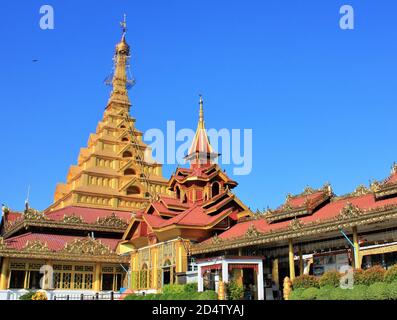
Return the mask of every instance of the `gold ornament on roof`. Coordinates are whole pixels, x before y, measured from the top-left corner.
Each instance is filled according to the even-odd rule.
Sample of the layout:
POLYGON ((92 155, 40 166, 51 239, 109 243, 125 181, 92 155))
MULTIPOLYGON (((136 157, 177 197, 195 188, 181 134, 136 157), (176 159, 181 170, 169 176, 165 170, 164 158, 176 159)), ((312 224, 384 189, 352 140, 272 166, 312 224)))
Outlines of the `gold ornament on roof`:
POLYGON ((82 217, 81 216, 77 216, 73 213, 72 215, 64 215, 63 219, 62 221, 66 223, 75 224, 85 223, 82 217))
POLYGON ((124 221, 115 215, 114 211, 110 216, 102 217, 98 217, 97 220, 97 224, 110 227, 125 228, 129 225, 124 221))
POLYGON ((43 212, 30 208, 24 211, 24 219, 27 220, 48 220, 48 218, 43 212))
POLYGON ((260 233, 256 228, 254 224, 251 224, 248 229, 246 233, 245 232, 245 237, 250 238, 254 238, 260 236, 260 233))
POLYGON ((341 220, 346 220, 356 218, 360 216, 363 212, 360 208, 356 206, 351 203, 347 203, 347 205, 341 210, 339 216, 338 214, 338 219, 341 220))
POLYGON ((4 238, 2 237, 0 237, 0 250, 2 250, 6 248, 5 241, 4 243, 4 238))
POLYGON ((25 252, 26 251, 33 252, 49 252, 50 250, 48 247, 47 243, 40 240, 33 240, 31 241, 27 241, 24 247, 25 252))
POLYGON ((393 174, 397 174, 397 164, 395 161, 392 166, 391 172, 392 176, 393 174))
POLYGON ((88 237, 84 239, 77 239, 69 243, 65 244, 63 251, 68 254, 89 255, 93 256, 112 255, 116 254, 108 246, 104 244, 99 240, 94 239, 90 237, 88 237))
POLYGON ((222 242, 222 239, 220 238, 219 237, 216 233, 215 236, 212 237, 211 242, 214 244, 218 244, 222 242))
POLYGON ((296 219, 296 218, 292 220, 289 225, 289 229, 290 229, 294 231, 301 229, 303 226, 302 222, 298 219, 296 219))

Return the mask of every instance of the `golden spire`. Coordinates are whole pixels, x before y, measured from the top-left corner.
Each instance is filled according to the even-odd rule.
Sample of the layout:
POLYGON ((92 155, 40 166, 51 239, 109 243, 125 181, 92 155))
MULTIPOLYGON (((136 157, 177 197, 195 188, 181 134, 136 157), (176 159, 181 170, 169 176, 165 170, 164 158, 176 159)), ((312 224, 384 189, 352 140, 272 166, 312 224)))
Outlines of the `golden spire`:
POLYGON ((199 116, 199 121, 198 126, 200 129, 204 129, 204 118, 203 103, 203 99, 201 93, 199 96, 200 98, 199 103, 200 107, 199 116))
POLYGON ((116 101, 120 103, 131 105, 128 97, 127 88, 128 81, 127 77, 127 73, 126 69, 128 64, 128 60, 130 56, 130 48, 126 41, 126 32, 127 30, 126 15, 124 15, 124 19, 120 23, 122 30, 122 37, 120 42, 116 46, 114 59, 115 65, 113 78, 112 83, 113 88, 109 102, 112 101, 116 101))
POLYGON ((120 22, 120 24, 122 28, 123 32, 123 37, 126 33, 127 29, 126 16, 126 14, 124 14, 124 18, 122 22, 120 22))

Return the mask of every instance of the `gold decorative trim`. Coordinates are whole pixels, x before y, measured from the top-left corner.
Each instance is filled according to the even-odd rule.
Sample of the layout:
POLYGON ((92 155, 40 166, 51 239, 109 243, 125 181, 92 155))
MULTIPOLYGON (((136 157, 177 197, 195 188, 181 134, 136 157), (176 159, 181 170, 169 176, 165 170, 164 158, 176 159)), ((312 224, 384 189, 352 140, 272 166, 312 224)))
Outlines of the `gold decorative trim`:
POLYGON ((245 235, 228 239, 223 239, 221 244, 208 243, 196 244, 191 247, 190 254, 199 254, 226 250, 258 245, 270 245, 275 242, 288 241, 289 239, 307 237, 314 237, 319 234, 323 234, 331 232, 337 232, 342 228, 351 228, 355 226, 361 226, 393 220, 397 220, 397 205, 388 205, 371 210, 363 211, 351 205, 342 208, 340 216, 322 221, 315 221, 303 224, 300 228, 294 230, 288 227, 277 230, 269 230, 269 232, 261 233, 257 238, 246 238, 245 235))
POLYGON ((301 221, 300 220, 295 218, 295 219, 290 222, 289 225, 289 229, 294 231, 302 229, 303 225, 301 221))
POLYGON ((261 234, 256 228, 254 224, 251 224, 248 229, 246 233, 245 232, 245 237, 248 238, 253 238, 257 237, 261 234))
POLYGON ((77 216, 73 213, 72 215, 64 215, 62 222, 70 224, 77 224, 84 223, 82 216, 77 216))
POLYGON ((98 217, 97 220, 97 224, 105 226, 121 228, 125 228, 129 225, 127 223, 115 215, 114 211, 110 216, 104 217, 98 217))
POLYGON ((48 252, 50 251, 48 247, 47 243, 39 240, 35 240, 31 241, 27 241, 23 249, 23 250, 33 252, 48 252))
POLYGON ((46 220, 49 218, 42 212, 34 209, 28 208, 30 209, 25 210, 24 215, 24 219, 27 220, 46 220))
POLYGON ((340 213, 337 217, 338 220, 347 220, 356 218, 360 216, 363 212, 361 209, 349 202, 340 212, 340 213))
POLYGON ((6 243, 5 245, 4 238, 2 237, 0 237, 0 250, 2 250, 6 248, 6 243))
POLYGON ((110 255, 116 255, 116 253, 110 249, 107 245, 103 244, 100 240, 96 240, 90 237, 83 239, 75 239, 73 242, 65 244, 65 246, 62 252, 70 254, 83 255, 97 256, 110 255))
POLYGON ((366 195, 372 193, 373 191, 372 184, 369 188, 363 185, 359 185, 353 192, 347 194, 336 197, 335 197, 334 201, 342 199, 350 198, 354 197, 358 197, 366 195))
POLYGON ((214 244, 219 244, 223 241, 222 240, 217 234, 215 236, 211 238, 211 242, 214 244))

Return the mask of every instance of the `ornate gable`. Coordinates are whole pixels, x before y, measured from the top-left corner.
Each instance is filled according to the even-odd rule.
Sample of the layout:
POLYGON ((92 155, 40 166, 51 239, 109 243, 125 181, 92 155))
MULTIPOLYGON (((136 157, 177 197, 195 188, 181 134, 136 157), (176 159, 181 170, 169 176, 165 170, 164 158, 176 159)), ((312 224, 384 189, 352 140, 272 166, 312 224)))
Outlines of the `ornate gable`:
POLYGON ((103 244, 100 240, 96 240, 90 237, 83 239, 77 239, 69 243, 65 244, 63 252, 68 254, 87 255, 93 256, 112 255, 116 255, 116 253, 110 249, 107 245, 103 244))

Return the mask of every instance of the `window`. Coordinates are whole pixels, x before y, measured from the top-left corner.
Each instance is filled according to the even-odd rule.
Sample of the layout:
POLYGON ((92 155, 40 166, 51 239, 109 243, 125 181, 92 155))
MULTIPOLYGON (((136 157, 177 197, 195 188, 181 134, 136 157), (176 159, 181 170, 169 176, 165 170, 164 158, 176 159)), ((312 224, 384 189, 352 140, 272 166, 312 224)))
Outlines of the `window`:
POLYGON ((112 274, 103 274, 102 277, 102 290, 109 291, 113 290, 113 285, 114 275, 112 274))
POLYGON ((40 289, 40 279, 45 275, 40 273, 39 271, 30 271, 29 277, 29 281, 28 288, 31 289, 40 289))
POLYGON ((89 265, 77 265, 73 266, 71 265, 67 265, 55 264, 53 267, 54 271, 53 280, 55 289, 72 289, 76 290, 83 289, 91 290, 93 287, 94 271, 94 267, 89 265))
POLYGON ((214 197, 220 193, 220 186, 218 182, 214 182, 212 185, 212 197, 214 197))
POLYGON ((134 186, 131 186, 127 188, 126 194, 129 195, 140 194, 140 189, 138 187, 134 186))
POLYGON ((132 153, 129 151, 125 151, 122 156, 124 157, 122 158, 127 158, 132 157, 132 153))
POLYGON ((127 142, 130 140, 126 137, 125 137, 123 138, 122 139, 123 142, 127 142))
POLYGON ((22 289, 26 286, 24 284, 25 282, 25 277, 26 271, 18 270, 11 270, 10 281, 10 289, 22 289))
POLYGON ((181 194, 180 189, 177 185, 176 190, 176 195, 177 199, 180 199, 181 194))
POLYGON ((119 291, 122 286, 123 275, 122 272, 122 268, 119 267, 105 266, 103 267, 102 268, 102 290, 107 291, 119 291))
POLYGON ((128 176, 131 175, 135 175, 136 173, 134 169, 130 168, 129 168, 124 171, 124 175, 128 176))

